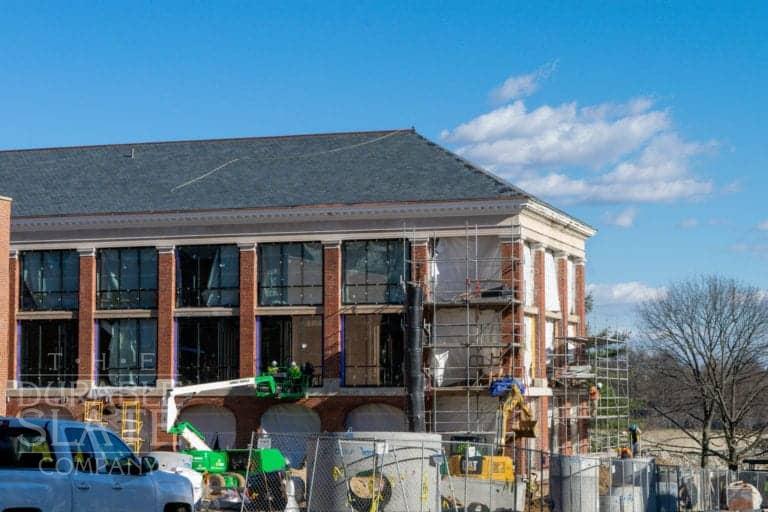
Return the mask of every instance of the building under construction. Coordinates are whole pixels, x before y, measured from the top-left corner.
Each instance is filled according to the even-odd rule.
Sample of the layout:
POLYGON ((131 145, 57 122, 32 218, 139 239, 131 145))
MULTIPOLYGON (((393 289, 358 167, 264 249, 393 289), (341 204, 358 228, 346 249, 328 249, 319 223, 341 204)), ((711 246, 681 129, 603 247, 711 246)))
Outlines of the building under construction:
POLYGON ((390 131, 95 146, 0 152, 1 193, 12 198, 0 203, 0 258, 8 258, 9 266, 0 265, 0 308, 8 308, 7 323, 0 322, 0 413, 84 418, 87 403, 102 402, 100 421, 112 421, 131 438, 142 438, 142 451, 177 443, 164 427, 164 396, 177 386, 251 377, 296 364, 309 378, 301 396, 255 394, 252 388, 203 393, 180 400, 180 418, 194 423, 211 442, 223 447, 247 444, 251 432, 406 430, 406 283, 418 283, 423 290, 421 371, 427 430, 452 435, 493 436, 515 427, 516 414, 500 429, 500 399, 488 393, 490 384, 502 378, 515 379, 537 421, 536 438, 515 443, 544 449, 574 449, 573 431, 582 437, 620 409, 608 405, 608 396, 626 396, 618 378, 604 376, 609 364, 627 365, 613 354, 603 369, 602 353, 586 336, 585 291, 586 240, 595 233, 591 227, 408 129, 390 131), (594 376, 575 384, 568 371, 579 357, 595 359, 594 376), (582 392, 603 379, 602 398, 593 418, 582 392))

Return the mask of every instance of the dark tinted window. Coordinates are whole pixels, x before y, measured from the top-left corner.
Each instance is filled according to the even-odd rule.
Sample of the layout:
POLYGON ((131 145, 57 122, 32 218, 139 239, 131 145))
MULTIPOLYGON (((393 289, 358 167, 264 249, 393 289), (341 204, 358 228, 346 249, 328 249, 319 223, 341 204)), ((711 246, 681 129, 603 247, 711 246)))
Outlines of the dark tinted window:
POLYGON ((239 323, 237 318, 182 318, 178 320, 178 376, 181 384, 193 384, 233 379, 239 377, 239 323))
POLYGON ((345 315, 344 320, 344 386, 403 386, 404 342, 404 331, 401 314, 386 314, 384 315, 345 315))
POLYGON ((157 322, 153 319, 116 319, 116 320, 99 320, 99 381, 101 385, 116 386, 153 386, 156 380, 157 338, 157 322))
POLYGON ((96 471, 97 466, 96 457, 91 440, 86 430, 80 427, 65 428, 65 435, 73 461, 75 471, 92 473, 96 471))
POLYGON ((309 315, 305 316, 261 316, 259 320, 261 327, 261 334, 260 339, 261 349, 260 360, 263 373, 272 362, 276 362, 279 367, 288 367, 293 361, 305 369, 308 362, 313 371, 312 385, 322 385, 323 344, 322 323, 322 317, 318 315, 309 315))
POLYGON ((55 460, 47 434, 43 429, 37 430, 32 428, 4 426, 0 423, 0 469, 32 469, 51 468, 55 467, 55 460))
POLYGON ((74 386, 77 379, 77 361, 78 353, 77 320, 34 320, 36 321, 21 321, 20 377, 23 385, 50 386, 74 386))
POLYGON ((277 243, 275 244, 259 244, 259 250, 258 269, 259 273, 259 304, 263 306, 311 305, 323 304, 323 254, 322 243, 277 243))
POLYGON ((368 240, 345 242, 343 246, 343 302, 349 304, 401 304, 404 300, 404 293, 401 281, 408 281, 410 274, 410 269, 405 256, 409 246, 405 240, 368 240))
POLYGON ((122 248, 120 249, 103 249, 98 251, 98 308, 103 309, 128 309, 135 308, 148 309, 157 307, 157 251, 153 248, 122 248))
POLYGON ((79 254, 75 251, 56 250, 58 251, 40 251, 22 252, 20 256, 21 270, 20 280, 21 294, 21 302, 20 306, 22 310, 76 310, 78 306, 79 272, 79 254))
POLYGON ((231 307, 239 305, 239 250, 237 246, 230 245, 220 246, 193 246, 179 247, 177 251, 177 306, 182 307, 231 307))

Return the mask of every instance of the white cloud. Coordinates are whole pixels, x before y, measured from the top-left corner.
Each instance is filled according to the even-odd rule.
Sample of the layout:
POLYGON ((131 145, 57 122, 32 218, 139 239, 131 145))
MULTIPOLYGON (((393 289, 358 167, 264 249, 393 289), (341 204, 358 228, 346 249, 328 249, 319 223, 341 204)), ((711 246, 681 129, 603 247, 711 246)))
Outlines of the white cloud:
MULTIPOLYGON (((584 106, 573 102, 529 108, 521 98, 498 107, 442 133, 443 139, 456 145, 457 152, 507 178, 531 193, 568 202, 669 202, 684 199, 696 199, 712 194, 715 189, 714 183, 695 174, 691 168, 692 159, 712 149, 715 144, 686 141, 676 132, 669 111, 656 107, 652 98, 640 97, 623 103, 607 102, 584 106)), ((525 81, 511 82, 512 77, 493 93, 500 98, 513 99, 535 92, 536 79, 530 78, 532 86, 528 88, 520 86, 525 81), (518 84, 507 88, 508 94, 498 94, 507 82, 518 84)))
POLYGON ((768 219, 765 220, 757 225, 757 229, 764 231, 768 231, 768 219))
POLYGON ((681 221, 678 225, 680 228, 685 229, 693 229, 697 227, 698 227, 699 223, 698 219, 694 218, 686 218, 681 221))
POLYGON ((647 285, 637 281, 609 284, 588 284, 587 291, 592 294, 594 302, 599 305, 618 304, 633 304, 661 297, 666 293, 666 289, 662 287, 656 288, 647 285))
POLYGON ((615 213, 607 212, 603 217, 605 222, 612 225, 623 228, 628 228, 633 226, 637 215, 637 211, 635 207, 630 207, 615 213))
POLYGON ((500 103, 528 96, 534 93, 538 89, 540 81, 549 77, 555 71, 557 64, 557 60, 542 67, 531 73, 522 75, 514 75, 509 77, 499 86, 491 92, 491 98, 495 103, 500 103))

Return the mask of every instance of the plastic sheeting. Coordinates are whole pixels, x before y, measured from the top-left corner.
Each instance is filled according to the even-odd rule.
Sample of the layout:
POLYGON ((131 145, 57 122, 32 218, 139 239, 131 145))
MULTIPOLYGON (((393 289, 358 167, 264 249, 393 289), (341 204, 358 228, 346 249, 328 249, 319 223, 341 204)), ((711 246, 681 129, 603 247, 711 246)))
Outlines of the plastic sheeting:
POLYGON ((482 290, 501 286, 501 259, 499 238, 495 236, 484 236, 482 237, 445 238, 437 239, 434 254, 433 287, 438 301, 452 301, 466 292, 467 280, 469 278, 472 291, 479 287, 482 290))
POLYGON ((347 415, 345 422, 345 426, 346 430, 356 432, 401 432, 408 431, 408 425, 407 418, 404 412, 400 409, 391 405, 380 403, 373 403, 360 406, 350 411, 347 415))
POLYGON ((548 250, 545 254, 545 296, 546 310, 560 312, 559 296, 557 282, 557 267, 553 253, 548 250))
POLYGON ((534 305, 535 296, 534 292, 535 286, 535 277, 534 268, 533 253, 531 245, 526 243, 523 250, 524 298, 524 304, 530 306, 534 305))
POLYGON ((499 403, 498 399, 487 395, 474 395, 469 397, 465 396, 438 396, 435 403, 436 409, 434 417, 436 432, 468 432, 479 433, 496 431, 497 411, 499 403))
POLYGON ((523 357, 524 374, 525 378, 525 384, 529 386, 534 376, 533 371, 535 349, 536 331, 536 319, 531 316, 525 316, 524 321, 525 342, 522 353, 523 357))
POLYGON ((468 319, 466 309, 438 309, 432 329, 434 347, 431 365, 434 384, 439 387, 462 384, 476 379, 494 369, 499 362, 497 356, 501 349, 488 345, 501 344, 501 314, 496 310, 470 310, 468 319), (467 348, 457 346, 467 344, 476 346, 467 348))
POLYGON ((230 410, 223 407, 210 405, 198 405, 183 408, 179 416, 179 421, 188 421, 204 434, 206 443, 213 448, 218 437, 218 445, 220 449, 226 449, 233 448, 235 444, 236 430, 236 419, 234 414, 230 410))

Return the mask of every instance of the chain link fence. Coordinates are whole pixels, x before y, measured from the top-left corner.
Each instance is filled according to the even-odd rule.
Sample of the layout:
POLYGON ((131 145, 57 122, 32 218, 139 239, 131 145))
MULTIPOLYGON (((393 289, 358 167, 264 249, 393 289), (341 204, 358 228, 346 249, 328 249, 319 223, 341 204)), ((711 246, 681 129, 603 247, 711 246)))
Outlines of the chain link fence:
POLYGON ((643 512, 714 511, 727 509, 729 485, 740 480, 754 485, 765 500, 768 496, 768 471, 740 471, 659 465, 651 458, 621 459, 597 455, 560 455, 534 450, 512 448, 503 453, 493 444, 475 442, 471 439, 446 441, 436 434, 346 432, 322 434, 253 434, 249 455, 240 466, 243 475, 236 482, 239 499, 226 508, 251 512, 601 512, 643 512))

